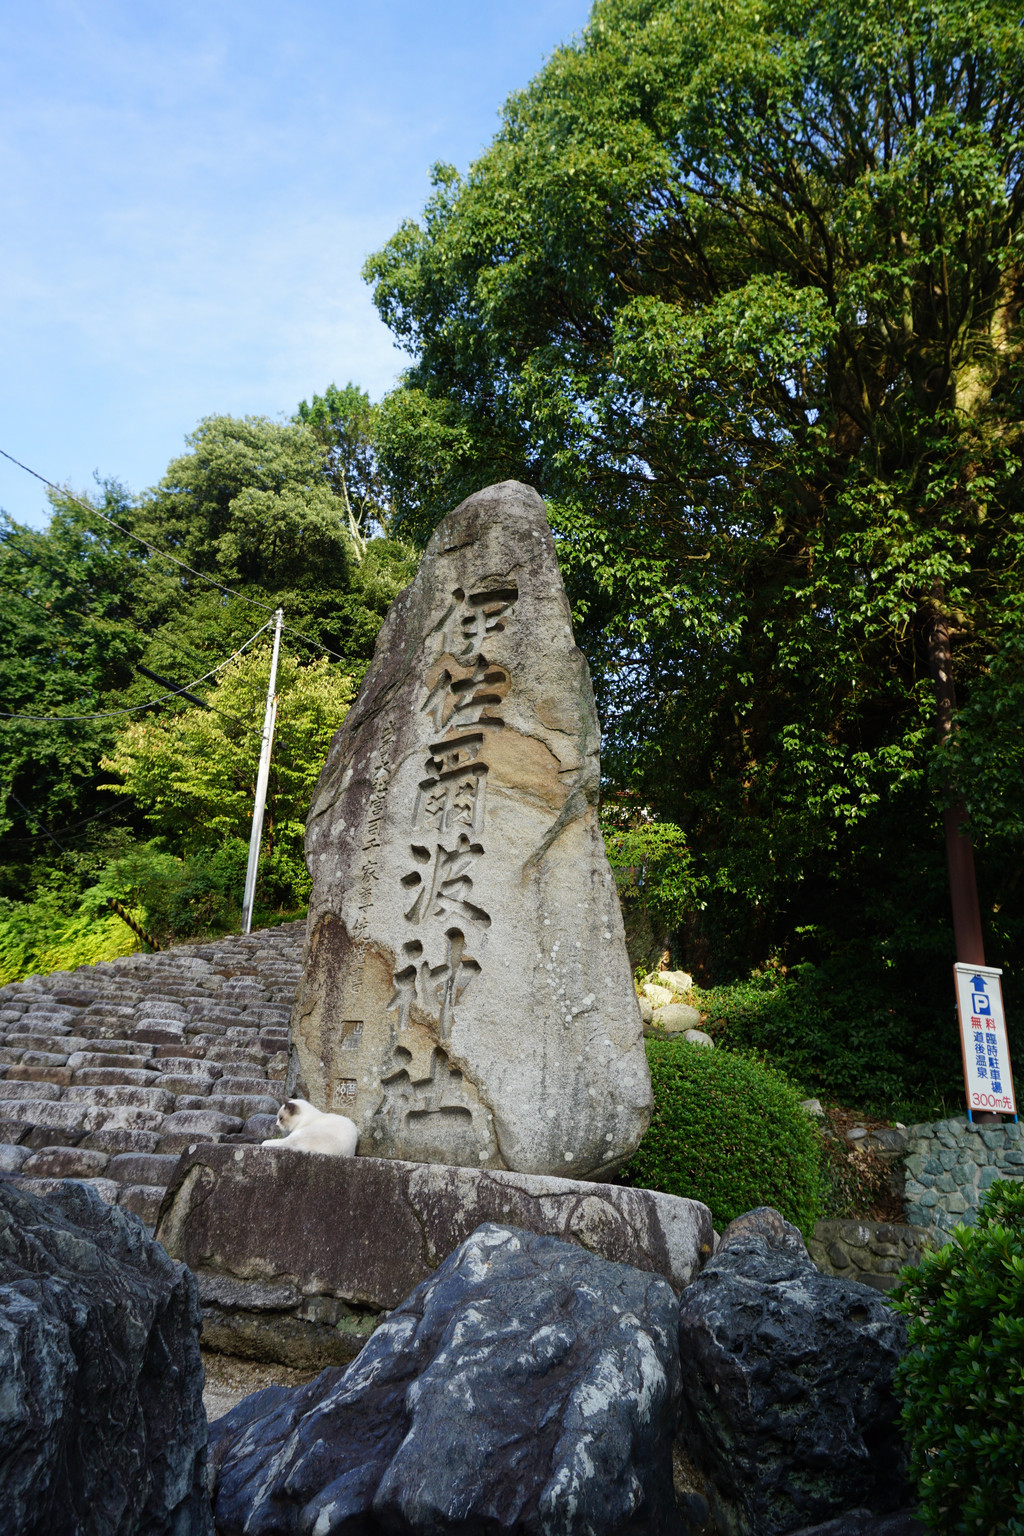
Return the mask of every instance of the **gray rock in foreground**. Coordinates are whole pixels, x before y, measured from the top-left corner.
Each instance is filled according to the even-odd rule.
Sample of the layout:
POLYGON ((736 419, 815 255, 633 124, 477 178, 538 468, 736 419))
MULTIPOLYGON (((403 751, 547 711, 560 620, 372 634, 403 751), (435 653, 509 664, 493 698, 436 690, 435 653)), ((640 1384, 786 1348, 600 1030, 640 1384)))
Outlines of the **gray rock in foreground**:
POLYGON ((727 1228, 713 1260, 680 1298, 680 1347, 683 1393, 680 1440, 704 1478, 720 1527, 748 1536, 775 1536, 824 1523, 861 1509, 881 1516, 909 1504, 891 1377, 906 1347, 905 1324, 876 1291, 860 1284, 819 1275, 797 1230, 770 1208, 745 1214, 727 1228))
POLYGON ((214 1425, 211 1457, 217 1527, 224 1536, 378 1536, 515 1534, 525 1536, 677 1536, 681 1528, 672 1490, 671 1451, 679 1388, 675 1295, 664 1281, 550 1238, 485 1223, 387 1319, 348 1371, 328 1370, 302 1389, 272 1387, 253 1395, 214 1425))
POLYGON ((104 1204, 92 1190, 67 1182, 43 1201, 0 1180, 0 1531, 22 1536, 206 1536, 213 1528, 204 1482, 207 1428, 202 1402, 203 1374, 197 1335, 199 1311, 194 1278, 148 1237, 137 1218, 104 1204))

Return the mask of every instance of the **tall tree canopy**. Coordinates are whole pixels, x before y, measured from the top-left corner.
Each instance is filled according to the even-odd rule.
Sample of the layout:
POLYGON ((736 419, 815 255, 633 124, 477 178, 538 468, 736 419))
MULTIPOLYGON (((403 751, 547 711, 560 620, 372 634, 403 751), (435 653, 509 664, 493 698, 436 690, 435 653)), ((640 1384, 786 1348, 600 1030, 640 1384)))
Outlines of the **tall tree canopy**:
POLYGON ((980 829, 989 831, 986 913, 1005 935, 1020 867, 1024 796, 1005 762, 1021 760, 1021 340, 1024 36, 1018 7, 992 0, 597 0, 587 29, 506 106, 501 133, 464 179, 441 166, 421 224, 407 223, 366 266, 381 314, 415 357, 402 387, 381 406, 380 450, 393 490, 393 527, 423 539, 448 505, 486 478, 529 478, 548 496, 606 727, 605 767, 622 803, 679 825, 688 836, 705 911, 696 922, 724 964, 816 939, 815 955, 869 930, 887 965, 950 952, 940 824, 941 795, 952 775, 980 829), (937 620, 950 622, 962 723, 937 764, 928 646, 937 620))
MULTIPOLYGON (((51 523, 43 532, 0 521, 0 707, 9 717, 0 722, 0 897, 19 899, 49 877, 57 848, 51 834, 74 850, 98 848, 97 858, 148 830, 138 807, 150 805, 138 786, 161 774, 178 717, 192 718, 190 700, 170 699, 151 712, 139 707, 169 691, 157 678, 181 688, 212 671, 283 605, 286 623, 282 679, 301 667, 296 698, 309 683, 327 712, 369 662, 382 615, 411 574, 409 548, 381 537, 352 542, 346 504, 331 481, 350 446, 331 452, 309 424, 213 415, 201 422, 158 486, 135 498, 113 482, 92 498, 54 492, 51 523), (103 754, 133 765, 130 795, 104 792, 103 754), (146 746, 154 751, 149 780, 144 763, 146 746), (329 683, 314 668, 331 660, 329 683)), ((242 760, 248 752, 254 775, 258 750, 244 730, 233 742, 231 774, 221 774, 225 803, 246 793, 242 760)), ((194 843, 166 818, 159 825, 170 852, 194 851, 194 843)), ((261 703, 246 711, 258 724, 263 719, 261 703)), ((318 752, 322 731, 309 739, 309 752, 318 752)), ((203 750, 197 773, 217 756, 203 750)), ((201 698, 215 685, 211 678, 197 687, 201 698)))

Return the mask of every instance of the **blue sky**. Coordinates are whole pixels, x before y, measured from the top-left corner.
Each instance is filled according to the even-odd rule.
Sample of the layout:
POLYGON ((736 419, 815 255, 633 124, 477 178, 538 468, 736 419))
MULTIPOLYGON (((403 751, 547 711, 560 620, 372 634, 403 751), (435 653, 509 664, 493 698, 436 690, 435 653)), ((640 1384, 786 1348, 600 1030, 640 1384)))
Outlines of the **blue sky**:
MULTIPOLYGON (((351 378, 379 398, 404 364, 358 275, 364 258, 424 204, 431 163, 444 159, 464 170, 495 134, 504 97, 529 81, 552 50, 585 25, 586 0, 378 1, 372 6, 347 0, 260 0, 157 4, 147 0, 42 0, 17 8, 7 0, 0 72, 0 446, 54 481, 88 489, 97 470, 139 490, 156 481, 200 418, 210 413, 290 415, 301 398, 351 378)), ((0 458, 0 506, 20 520, 42 524, 48 511, 42 487, 0 458)))

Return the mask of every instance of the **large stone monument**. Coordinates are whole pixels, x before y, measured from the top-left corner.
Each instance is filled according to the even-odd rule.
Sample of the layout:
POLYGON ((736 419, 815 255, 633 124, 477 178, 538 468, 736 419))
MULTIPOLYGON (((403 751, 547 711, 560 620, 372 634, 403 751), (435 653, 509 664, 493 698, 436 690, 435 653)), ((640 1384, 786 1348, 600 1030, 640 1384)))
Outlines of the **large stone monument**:
POLYGON ((619 906, 597 821, 600 734, 586 661, 575 645, 544 503, 530 487, 507 481, 470 497, 444 519, 426 550, 415 580, 392 604, 358 697, 332 743, 307 822, 306 851, 313 884, 302 982, 292 1017, 289 1087, 322 1108, 349 1114, 360 1127, 360 1154, 591 1179, 612 1170, 635 1148, 648 1122, 652 1094, 619 906))

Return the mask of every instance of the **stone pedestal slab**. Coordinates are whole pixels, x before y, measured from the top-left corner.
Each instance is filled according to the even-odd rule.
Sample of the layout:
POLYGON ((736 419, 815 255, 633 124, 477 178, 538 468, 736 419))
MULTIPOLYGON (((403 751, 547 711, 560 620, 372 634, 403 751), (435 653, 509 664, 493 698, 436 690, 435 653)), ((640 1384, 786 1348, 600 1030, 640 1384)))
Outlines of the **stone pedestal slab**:
POLYGON ((330 1295, 348 1304, 381 1310, 395 1307, 483 1222, 494 1221, 573 1242, 601 1256, 663 1276, 678 1291, 690 1282, 710 1256, 713 1243, 711 1214, 703 1204, 651 1191, 542 1176, 371 1158, 342 1159, 230 1145, 200 1144, 182 1158, 163 1205, 155 1235, 171 1256, 184 1261, 206 1285, 213 1274, 262 1285, 292 1286, 300 1296, 330 1295))

